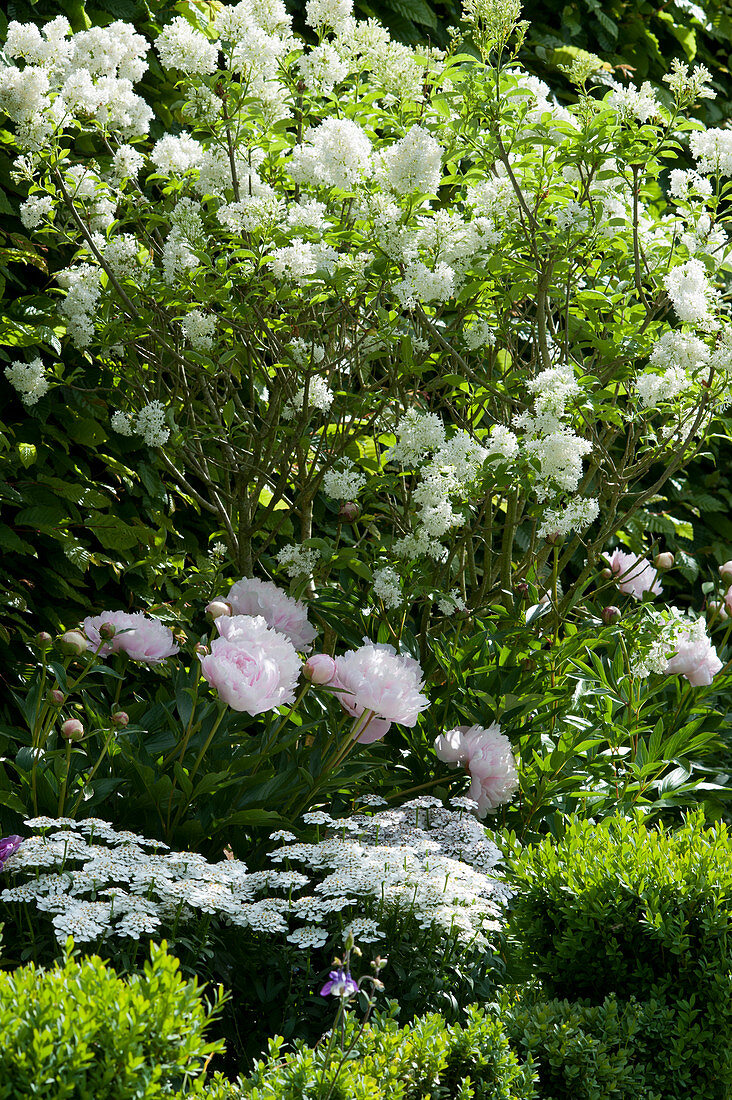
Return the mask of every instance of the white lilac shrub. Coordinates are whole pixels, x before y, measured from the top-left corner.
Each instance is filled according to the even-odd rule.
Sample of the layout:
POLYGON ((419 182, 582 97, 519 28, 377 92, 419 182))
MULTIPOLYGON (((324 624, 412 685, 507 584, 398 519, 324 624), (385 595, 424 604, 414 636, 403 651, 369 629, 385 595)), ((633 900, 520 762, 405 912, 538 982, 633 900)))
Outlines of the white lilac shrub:
POLYGON ((38 817, 24 824, 35 833, 22 841, 4 862, 0 902, 25 904, 46 915, 60 943, 70 935, 79 943, 111 936, 135 939, 148 935, 174 937, 179 927, 206 919, 282 938, 302 949, 321 947, 351 931, 361 942, 376 942, 384 937, 383 922, 395 915, 433 933, 439 939, 455 938, 462 944, 484 949, 490 945, 490 933, 501 926, 502 907, 510 891, 497 872, 501 853, 466 807, 475 804, 459 798, 455 809, 446 809, 435 798, 423 797, 391 810, 377 808, 384 800, 368 795, 362 801, 376 810, 335 819, 322 810, 306 814, 303 820, 325 834, 315 843, 298 843, 293 833, 281 831, 271 837, 282 845, 270 855, 271 868, 253 872, 240 860, 228 859, 212 864, 196 852, 170 852, 162 842, 115 829, 104 820, 38 817))
MULTIPOLYGON (((597 569, 603 544, 694 452, 729 395, 732 333, 720 287, 731 262, 724 199, 732 161, 729 133, 687 121, 685 110, 710 92, 707 70, 674 64, 667 93, 594 83, 592 58, 574 65, 578 102, 567 108, 516 60, 525 29, 518 4, 471 0, 449 51, 397 44, 377 22, 355 20, 348 0, 306 5, 316 46, 297 38, 282 0, 243 2, 177 14, 152 44, 123 22, 73 34, 62 15, 42 29, 10 22, 0 70, 0 103, 18 143, 15 175, 29 187, 22 214, 28 233, 76 245, 75 259, 56 275, 67 338, 102 362, 111 374, 112 429, 160 452, 167 470, 218 525, 233 563, 248 576, 262 557, 299 583, 311 584, 345 561, 331 536, 313 526, 314 500, 339 503, 346 523, 362 512, 377 521, 359 544, 359 568, 378 607, 407 610, 416 597, 446 615, 461 607, 481 607, 541 570, 560 540, 559 574, 584 540, 587 560, 578 587, 597 569), (136 91, 150 48, 179 84, 184 103, 175 128, 150 144, 150 108, 136 91), (694 169, 671 171, 664 195, 658 184, 666 155, 688 138, 694 169), (73 139, 82 133, 95 155, 78 154, 73 139)), ((5 370, 26 405, 62 384, 35 358, 5 370)))

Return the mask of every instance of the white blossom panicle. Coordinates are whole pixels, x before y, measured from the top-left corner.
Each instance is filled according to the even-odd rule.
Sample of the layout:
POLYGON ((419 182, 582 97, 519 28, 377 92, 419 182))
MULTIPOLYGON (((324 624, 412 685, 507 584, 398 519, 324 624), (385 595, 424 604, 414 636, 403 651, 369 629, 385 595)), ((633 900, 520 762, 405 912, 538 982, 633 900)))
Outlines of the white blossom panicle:
POLYGON ((697 171, 703 175, 716 175, 727 176, 732 175, 732 130, 716 128, 710 128, 702 131, 694 131, 690 134, 689 141, 692 154, 697 163, 697 171))
POLYGON ((413 408, 408 410, 399 422, 396 429, 397 442, 388 455, 391 460, 408 466, 423 461, 433 452, 441 447, 447 441, 443 421, 434 413, 423 413, 413 408))
POLYGON ((36 358, 30 362, 16 361, 4 369, 8 380, 19 395, 23 404, 27 406, 35 405, 41 397, 48 392, 49 384, 41 358, 36 358))
POLYGON ((657 119, 661 116, 662 108, 656 97, 655 90, 650 82, 644 82, 639 89, 631 85, 625 88, 619 85, 610 93, 609 100, 610 104, 624 121, 634 120, 643 123, 647 123, 657 119))
POLYGON ((118 434, 129 437, 135 435, 134 419, 132 414, 119 410, 111 416, 111 426, 118 434))
POLYGON ((352 0, 307 0, 305 8, 306 12, 305 19, 307 25, 317 30, 327 27, 337 32, 342 25, 351 17, 353 8, 352 0))
POLYGON ((368 135, 357 123, 347 119, 328 118, 305 133, 302 144, 295 146, 289 168, 291 177, 297 183, 337 188, 349 191, 372 172, 372 146, 368 135))
POLYGON ((397 194, 404 195, 417 191, 428 194, 436 194, 440 185, 442 155, 443 151, 433 136, 421 126, 414 124, 406 135, 382 152, 379 157, 379 166, 388 186, 397 194))
POLYGON ((597 519, 600 510, 598 500, 594 498, 580 498, 570 501, 562 507, 554 509, 546 509, 543 514, 542 521, 538 531, 538 538, 553 537, 564 538, 574 530, 581 532, 597 519))
POLYGON ((51 220, 54 208, 54 200, 52 196, 48 195, 33 194, 20 206, 20 218, 26 229, 34 229, 47 220, 51 220))
POLYGON ((277 561, 291 579, 297 579, 311 576, 320 559, 319 551, 296 544, 292 544, 281 549, 277 555, 277 561))
POLYGON ((201 310, 195 309, 188 312, 180 322, 182 330, 188 343, 198 351, 208 351, 213 347, 216 324, 215 318, 211 315, 204 314, 201 310))
POLYGON ((709 325, 712 320, 712 309, 717 297, 708 280, 705 266, 700 260, 693 258, 685 263, 673 268, 665 278, 664 282, 671 302, 680 321, 701 326, 709 325))
POLYGON ((334 399, 334 395, 327 382, 323 377, 313 376, 309 379, 307 387, 300 387, 293 397, 283 407, 281 415, 284 420, 292 420, 302 411, 306 400, 308 409, 318 410, 324 413, 330 409, 334 399))
POLYGON ((457 588, 453 588, 450 592, 442 595, 437 599, 437 604, 439 609, 444 615, 451 616, 458 612, 465 612, 467 608, 466 602, 457 588))
POLYGON ((201 32, 195 29, 188 20, 181 16, 177 16, 161 32, 154 43, 163 68, 174 68, 187 75, 205 75, 216 71, 219 49, 218 43, 213 43, 201 32))
POLYGON ((391 610, 399 607, 405 602, 401 587, 401 580, 396 570, 389 566, 384 566, 374 571, 373 592, 382 602, 385 608, 391 610))
POLYGON ((350 460, 345 460, 339 468, 333 468, 327 471, 323 478, 323 489, 327 496, 335 500, 351 501, 356 499, 367 483, 367 477, 357 469, 350 460))
POLYGON ((145 442, 151 447, 159 447, 166 443, 170 435, 170 430, 166 425, 165 420, 166 410, 164 405, 156 399, 143 407, 137 414, 135 421, 135 432, 143 436, 145 442))
POLYGON ((336 86, 342 82, 349 74, 350 66, 341 56, 333 45, 329 43, 322 43, 304 53, 297 63, 304 82, 308 90, 313 94, 327 96, 331 94, 336 86))

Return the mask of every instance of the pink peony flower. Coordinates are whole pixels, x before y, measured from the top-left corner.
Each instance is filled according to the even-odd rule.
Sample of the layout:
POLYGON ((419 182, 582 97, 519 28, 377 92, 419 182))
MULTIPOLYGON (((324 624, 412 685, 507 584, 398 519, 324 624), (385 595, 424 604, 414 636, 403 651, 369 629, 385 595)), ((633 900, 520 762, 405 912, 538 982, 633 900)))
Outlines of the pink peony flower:
POLYGON ((262 616, 253 617, 237 615, 232 617, 221 616, 215 620, 220 636, 212 641, 209 654, 200 656, 202 672, 208 683, 217 691, 219 698, 234 710, 245 712, 253 716, 293 702, 301 663, 294 645, 280 633, 270 628, 262 616))
POLYGON ((714 677, 722 668, 723 664, 717 655, 716 650, 706 632, 704 621, 700 619, 681 628, 677 633, 674 640, 675 652, 667 664, 665 670, 665 675, 683 675, 692 686, 707 686, 711 684, 714 677))
POLYGON ((640 600, 645 592, 650 592, 654 595, 662 594, 662 587, 658 579, 657 571, 647 559, 616 549, 608 560, 609 566, 618 581, 619 590, 640 600))
POLYGON ((86 618, 83 623, 83 629, 93 649, 97 650, 102 640, 99 629, 110 623, 116 632, 99 648, 99 654, 104 657, 114 652, 124 652, 133 660, 153 665, 177 653, 179 647, 175 644, 171 630, 158 620, 149 618, 143 612, 133 613, 114 611, 86 618))
POLYGON ((511 800, 519 784, 516 764, 510 742, 497 723, 493 723, 490 727, 484 728, 478 725, 456 727, 436 739, 434 745, 436 754, 440 759, 454 767, 463 766, 469 771, 472 781, 467 796, 477 802, 479 815, 483 817, 491 810, 511 800))
POLYGON ((419 691, 423 686, 423 676, 420 664, 409 656, 397 654, 393 647, 368 642, 359 648, 336 658, 336 673, 331 685, 338 689, 335 693, 344 709, 355 717, 360 717, 366 711, 374 711, 373 715, 357 739, 360 743, 369 744, 385 735, 393 721, 410 727, 415 725, 420 712, 429 705, 429 700, 419 691))
POLYGON ((307 652, 318 633, 308 620, 306 606, 300 601, 294 599, 272 583, 254 578, 244 578, 234 584, 225 599, 232 606, 233 615, 262 616, 269 627, 288 637, 298 651, 307 652))

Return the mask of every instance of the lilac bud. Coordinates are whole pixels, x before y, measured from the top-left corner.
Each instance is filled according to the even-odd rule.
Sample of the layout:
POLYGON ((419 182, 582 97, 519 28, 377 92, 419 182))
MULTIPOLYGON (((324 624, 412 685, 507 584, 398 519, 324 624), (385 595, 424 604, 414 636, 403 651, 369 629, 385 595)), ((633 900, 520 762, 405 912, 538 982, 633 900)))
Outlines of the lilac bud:
POLYGON ((123 711, 115 712, 111 717, 111 721, 114 726, 118 728, 125 728, 129 723, 129 717, 127 713, 123 711))
POLYGON ((61 706, 64 702, 66 698, 65 694, 60 689, 51 689, 47 695, 47 701, 50 705, 57 706, 61 706))
POLYGON ((220 598, 216 598, 206 606, 205 611, 213 621, 222 616, 231 616, 233 612, 232 604, 220 598))
POLYGON ((82 632, 78 630, 71 630, 57 636, 56 641, 61 651, 66 654, 79 656, 88 651, 89 647, 89 641, 82 632))
POLYGON ((334 680, 336 673, 336 665, 335 661, 330 655, 320 653, 309 657, 303 666, 302 672, 305 678, 309 680, 315 685, 321 686, 329 684, 334 680))
POLYGON ((346 501, 341 506, 338 515, 340 520, 350 523, 354 522, 359 518, 361 511, 360 505, 356 502, 352 501, 346 501))
POLYGON ((41 650, 44 651, 48 650, 52 644, 52 636, 47 632, 44 631, 37 634, 36 639, 36 643, 41 650))
POLYGON ((70 741, 77 741, 81 740, 84 734, 84 729, 82 723, 77 719, 68 719, 61 725, 61 733, 64 738, 70 741))
POLYGON ((674 555, 669 552, 665 552, 657 555, 654 560, 654 565, 657 571, 664 571, 673 567, 674 563, 674 555))
POLYGON ((602 612, 602 620, 606 625, 610 625, 619 619, 621 615, 619 608, 613 605, 611 605, 604 608, 602 612))

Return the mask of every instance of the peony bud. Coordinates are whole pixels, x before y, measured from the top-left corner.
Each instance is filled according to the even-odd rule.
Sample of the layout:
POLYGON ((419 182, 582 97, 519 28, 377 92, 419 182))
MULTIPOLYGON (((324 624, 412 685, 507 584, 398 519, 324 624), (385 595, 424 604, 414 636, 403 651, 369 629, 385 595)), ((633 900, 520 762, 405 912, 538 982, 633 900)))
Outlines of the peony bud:
POLYGON ((205 656, 209 655, 210 651, 209 647, 204 644, 199 642, 194 647, 194 652, 200 656, 205 656))
POLYGON ((721 601, 709 601, 707 608, 708 613, 712 616, 716 616, 722 621, 726 621, 729 617, 729 615, 725 603, 721 601))
POLYGON ((77 719, 68 719, 61 725, 61 733, 64 738, 70 741, 78 741, 82 739, 84 734, 84 729, 82 723, 77 719))
POLYGON ((602 570, 601 576, 605 579, 608 580, 612 579, 614 575, 611 569, 606 568, 602 570))
POLYGON ((729 560, 719 567, 719 574, 726 583, 732 583, 732 560, 729 560))
POLYGON ((303 666, 302 672, 304 677, 309 680, 315 685, 321 686, 329 684, 334 680, 336 672, 336 664, 334 659, 326 654, 321 654, 310 656, 303 666))
POLYGON ((232 605, 227 601, 220 598, 215 599, 206 606, 205 611, 213 621, 222 616, 231 616, 233 613, 232 605))
POLYGON ((111 622, 103 622, 99 628, 99 637, 105 640, 109 640, 113 638, 116 633, 116 626, 111 622))
POLYGON ((56 641, 61 651, 68 655, 80 655, 88 651, 89 647, 89 642, 85 635, 78 630, 70 630, 56 637, 56 641))
POLYGON ((610 625, 619 619, 621 615, 620 609, 615 606, 611 605, 604 608, 602 612, 602 620, 606 625, 610 625))
POLYGON ((562 540, 562 535, 557 531, 549 532, 545 537, 545 541, 550 545, 555 546, 559 544, 562 540))
POLYGON ((129 723, 129 717, 127 713, 123 711, 115 712, 111 717, 111 721, 114 726, 118 728, 125 728, 129 723))
POLYGON ((342 504, 339 510, 338 516, 341 521, 351 523, 355 522, 359 518, 361 511, 359 504, 353 501, 347 501, 342 504))
POLYGON ((529 585, 525 582, 519 582, 514 586, 514 590, 518 598, 523 599, 529 596, 529 585))
POLYGON ((44 651, 48 650, 52 644, 52 636, 47 632, 44 631, 37 634, 36 639, 36 643, 41 650, 44 651))
POLYGON ((665 552, 657 555, 654 560, 654 565, 657 571, 662 571, 667 570, 673 567, 675 559, 674 560, 674 555, 669 552, 665 552))
POLYGON ((64 702, 66 698, 65 694, 60 689, 51 689, 47 695, 47 701, 50 705, 57 706, 61 706, 64 702))

